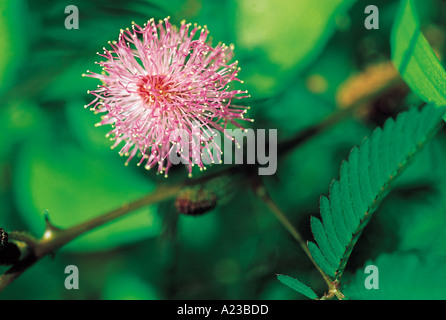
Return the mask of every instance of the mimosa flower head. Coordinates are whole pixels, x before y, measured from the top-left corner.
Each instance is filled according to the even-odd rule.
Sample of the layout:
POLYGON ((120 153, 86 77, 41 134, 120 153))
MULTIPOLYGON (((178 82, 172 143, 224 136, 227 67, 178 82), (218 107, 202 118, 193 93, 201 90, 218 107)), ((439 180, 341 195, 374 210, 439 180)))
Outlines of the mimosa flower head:
POLYGON ((172 164, 168 156, 173 150, 177 153, 178 140, 172 138, 174 132, 179 129, 191 135, 198 129, 203 133, 201 142, 192 146, 197 149, 188 153, 186 161, 190 175, 195 163, 201 170, 205 165, 200 161, 193 160, 191 155, 210 147, 218 148, 211 135, 204 133, 213 130, 223 131, 230 123, 242 129, 242 125, 234 120, 245 120, 244 115, 248 107, 233 104, 234 100, 248 97, 247 91, 235 90, 232 82, 244 82, 236 78, 240 69, 237 61, 231 62, 233 55, 233 47, 221 43, 213 47, 208 40, 208 29, 182 22, 179 28, 171 24, 168 17, 156 24, 152 18, 142 27, 132 23, 132 29, 121 30, 118 41, 109 42, 111 49, 104 48, 104 52, 99 55, 106 59, 98 63, 102 68, 102 74, 89 71, 84 76, 100 79, 102 83, 96 90, 88 92, 96 97, 86 106, 98 113, 103 113, 102 121, 96 125, 112 125, 112 130, 106 135, 114 141, 113 148, 121 144, 120 154, 127 156, 126 164, 137 155, 141 157, 138 165, 144 164, 145 168, 149 169, 156 166, 159 173, 167 173, 172 164))

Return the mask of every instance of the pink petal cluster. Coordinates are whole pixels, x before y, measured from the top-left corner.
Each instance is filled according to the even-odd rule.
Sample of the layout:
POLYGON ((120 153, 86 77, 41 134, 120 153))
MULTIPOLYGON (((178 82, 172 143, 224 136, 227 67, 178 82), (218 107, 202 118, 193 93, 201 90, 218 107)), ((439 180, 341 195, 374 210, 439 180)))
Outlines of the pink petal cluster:
MULTIPOLYGON (((113 148, 123 143, 120 154, 128 157, 126 164, 136 155, 141 157, 138 165, 145 164, 146 169, 158 166, 157 171, 166 175, 172 164, 168 156, 178 142, 171 139, 171 133, 181 128, 191 135, 199 128, 203 133, 212 129, 222 131, 231 123, 242 129, 244 128, 234 120, 243 119, 248 107, 232 105, 233 99, 248 98, 247 91, 233 90, 231 81, 240 81, 237 77, 238 70, 237 61, 229 63, 233 56, 233 47, 221 43, 214 47, 207 41, 208 31, 206 27, 202 28, 196 25, 192 28, 183 21, 179 28, 169 23, 169 17, 156 24, 152 18, 142 28, 133 22, 132 29, 121 30, 118 41, 109 42, 111 50, 104 49, 104 54, 98 54, 106 59, 98 63, 104 69, 101 74, 89 71, 83 75, 100 79, 102 83, 95 91, 88 91, 96 98, 88 105, 96 112, 105 114, 97 125, 112 125, 112 130, 106 135, 115 141, 113 148)), ((194 163, 201 169, 205 167, 201 160, 192 159, 193 152, 189 152, 187 163, 190 176, 194 163)), ((193 147, 200 153, 213 142, 213 136, 209 137, 193 147)))

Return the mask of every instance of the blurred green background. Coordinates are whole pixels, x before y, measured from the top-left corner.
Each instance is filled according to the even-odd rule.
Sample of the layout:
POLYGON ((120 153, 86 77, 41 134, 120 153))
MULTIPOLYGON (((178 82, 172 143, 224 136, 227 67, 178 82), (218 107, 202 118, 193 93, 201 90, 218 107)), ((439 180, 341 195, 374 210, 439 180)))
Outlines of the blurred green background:
MULTIPOLYGON (((141 25, 152 17, 158 20, 170 15, 173 25, 183 20, 208 26, 214 42, 234 43, 244 84, 239 87, 250 91, 250 117, 255 118, 253 128, 277 128, 280 141, 311 126, 338 109, 337 95, 344 81, 371 65, 388 61, 390 56, 389 35, 399 1, 307 0, 228 0, 216 1, 194 0, 155 1, 145 0, 72 0, 68 1, 0 0, 0 213, 0 226, 8 230, 26 230, 39 237, 44 229, 44 214, 47 210, 52 222, 59 227, 72 226, 149 193, 166 179, 136 166, 135 160, 128 168, 104 136, 109 128, 93 126, 99 118, 83 106, 92 99, 86 92, 98 84, 96 80, 80 76, 87 70, 98 71, 96 53, 117 37, 121 28, 130 27, 132 20, 141 25), (370 3, 380 9, 380 30, 366 30, 364 9, 370 3), (79 29, 65 30, 65 8, 75 4, 79 10, 79 29)), ((171 200, 148 207, 77 239, 51 257, 43 259, 0 294, 1 299, 300 299, 304 298, 278 282, 273 274, 283 273, 298 277, 320 293, 325 290, 323 281, 298 246, 262 203, 246 187, 224 195, 214 210, 200 217, 179 216, 171 200), (80 272, 80 290, 65 290, 66 265, 77 265, 80 272)), ((410 263, 420 270, 431 273, 425 261, 434 261, 440 269, 446 266, 445 172, 444 163, 446 140, 440 135, 424 152, 399 182, 397 188, 385 201, 359 241, 346 269, 352 274, 349 291, 355 298, 370 297, 363 289, 363 266, 368 261, 376 261, 385 273, 386 267, 410 263)), ((265 179, 272 195, 306 239, 312 239, 309 227, 309 215, 318 215, 318 196, 327 193, 330 181, 338 176, 339 165, 351 148, 387 118, 420 101, 404 87, 399 87, 368 104, 366 111, 356 114, 306 143, 280 160, 277 175, 265 179)), ((445 52, 446 5, 441 0, 417 1, 423 32, 441 58, 445 52)), ((187 179, 185 168, 174 168, 168 177, 170 183, 187 179)), ((421 298, 428 298, 440 284, 435 281, 425 281, 421 298)), ((410 286, 412 273, 398 281, 388 275, 386 279, 410 286)), ((231 188, 231 178, 219 182, 231 188)), ((201 177, 217 168, 209 168, 207 172, 194 174, 201 177)))

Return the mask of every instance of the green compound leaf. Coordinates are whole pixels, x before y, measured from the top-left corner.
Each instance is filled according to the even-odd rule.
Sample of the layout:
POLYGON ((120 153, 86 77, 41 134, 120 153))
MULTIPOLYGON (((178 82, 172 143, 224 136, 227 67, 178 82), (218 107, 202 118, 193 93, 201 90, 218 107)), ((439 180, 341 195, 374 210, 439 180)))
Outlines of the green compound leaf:
POLYGON ((444 256, 432 257, 425 259, 419 257, 413 253, 408 253, 399 252, 391 254, 382 254, 374 261, 368 261, 363 268, 359 268, 355 274, 346 284, 341 290, 349 299, 358 300, 421 300, 425 299, 432 300, 444 300, 445 296, 444 289, 446 285, 446 273, 442 272, 446 267, 446 260, 444 256), (375 266, 374 270, 369 273, 365 273, 365 268, 370 265, 375 266), (373 283, 376 289, 367 289, 365 284, 373 283))
POLYGON ((413 0, 402 0, 393 28, 391 37, 392 59, 393 62, 408 85, 423 101, 440 105, 446 105, 446 72, 439 61, 436 55, 423 35, 420 30, 420 26, 413 0))
POLYGON ((322 196, 320 200, 320 210, 322 222, 318 218, 311 217, 311 227, 316 243, 308 242, 308 247, 313 258, 320 268, 329 276, 336 280, 341 278, 347 262, 355 244, 377 207, 390 190, 394 180, 408 167, 412 159, 435 134, 440 127, 446 109, 428 105, 421 111, 414 108, 399 115, 396 120, 391 119, 387 120, 383 128, 376 128, 371 136, 363 140, 359 147, 354 147, 350 153, 348 160, 343 162, 340 169, 340 179, 331 183, 328 197, 322 196))
POLYGON ((277 274, 279 275, 276 275, 278 280, 282 283, 294 290, 300 293, 313 300, 318 299, 318 297, 316 293, 309 287, 300 281, 292 277, 285 275, 281 274, 277 274))

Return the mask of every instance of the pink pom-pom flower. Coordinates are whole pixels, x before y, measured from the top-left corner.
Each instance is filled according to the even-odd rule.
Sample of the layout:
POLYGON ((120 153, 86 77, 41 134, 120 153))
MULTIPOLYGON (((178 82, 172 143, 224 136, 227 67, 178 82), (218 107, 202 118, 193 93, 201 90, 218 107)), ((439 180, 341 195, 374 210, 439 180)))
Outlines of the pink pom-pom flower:
POLYGON ((233 90, 231 81, 241 81, 237 77, 238 70, 237 61, 229 63, 233 56, 233 47, 221 43, 214 47, 207 41, 208 30, 195 25, 187 24, 183 21, 179 28, 169 23, 169 17, 156 24, 152 18, 142 28, 133 22, 131 30, 121 30, 118 41, 109 42, 111 50, 104 49, 104 54, 98 54, 106 59, 98 63, 104 71, 100 74, 89 71, 84 75, 101 80, 102 84, 94 91, 88 92, 96 97, 88 106, 97 113, 105 113, 99 125, 112 125, 112 130, 106 135, 115 141, 113 148, 123 143, 120 154, 128 157, 126 164, 136 155, 141 157, 139 165, 144 164, 146 169, 158 166, 157 172, 166 174, 172 165, 169 155, 173 150, 182 156, 191 176, 193 164, 204 169, 204 163, 193 154, 202 154, 204 149, 209 147, 218 148, 213 136, 205 133, 214 130, 223 132, 230 123, 243 130, 244 128, 234 120, 245 120, 244 115, 249 107, 232 104, 233 100, 249 97, 247 91, 233 90), (192 137, 190 147, 195 149, 183 156, 178 146, 178 140, 173 133, 178 129, 191 135, 198 131, 202 138, 200 143, 193 143, 192 137))

